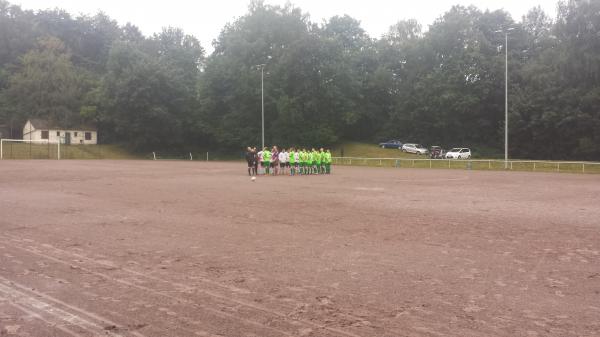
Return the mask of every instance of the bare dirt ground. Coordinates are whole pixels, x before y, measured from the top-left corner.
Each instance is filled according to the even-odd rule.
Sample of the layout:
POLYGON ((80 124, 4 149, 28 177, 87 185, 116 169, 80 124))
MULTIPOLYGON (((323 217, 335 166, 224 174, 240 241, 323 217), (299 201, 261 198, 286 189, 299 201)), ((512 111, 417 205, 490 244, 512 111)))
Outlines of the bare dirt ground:
POLYGON ((0 161, 0 336, 341 336, 600 336, 600 175, 336 167, 332 176, 288 177, 259 177, 254 184, 247 178, 243 163, 122 161, 0 161))

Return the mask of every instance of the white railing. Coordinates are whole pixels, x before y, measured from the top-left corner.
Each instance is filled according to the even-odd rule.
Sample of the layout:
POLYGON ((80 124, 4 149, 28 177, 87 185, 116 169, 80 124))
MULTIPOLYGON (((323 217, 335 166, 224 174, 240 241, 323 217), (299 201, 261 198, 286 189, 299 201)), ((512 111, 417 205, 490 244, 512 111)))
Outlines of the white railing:
POLYGON ((600 173, 600 162, 566 161, 519 160, 511 160, 507 161, 490 159, 491 160, 481 159, 427 159, 387 158, 342 157, 333 157, 332 161, 334 165, 348 165, 371 166, 393 167, 402 168, 436 168, 459 169, 494 170, 536 171, 557 172, 600 173))
POLYGON ((193 156, 191 152, 186 153, 182 152, 180 153, 158 152, 153 152, 151 153, 153 161, 154 160, 188 160, 192 161, 193 160, 193 156))

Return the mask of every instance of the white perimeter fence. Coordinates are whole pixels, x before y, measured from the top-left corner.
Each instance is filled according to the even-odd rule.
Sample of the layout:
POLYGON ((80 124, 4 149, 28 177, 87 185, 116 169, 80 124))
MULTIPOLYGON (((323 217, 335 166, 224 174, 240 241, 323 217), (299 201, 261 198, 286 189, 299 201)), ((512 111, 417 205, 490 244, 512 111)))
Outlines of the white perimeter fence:
POLYGON ((377 166, 384 167, 409 168, 432 168, 487 170, 503 170, 528 171, 555 172, 588 173, 600 173, 600 162, 581 162, 551 161, 505 160, 453 159, 416 159, 394 158, 373 158, 351 157, 333 157, 331 162, 335 165, 377 166))

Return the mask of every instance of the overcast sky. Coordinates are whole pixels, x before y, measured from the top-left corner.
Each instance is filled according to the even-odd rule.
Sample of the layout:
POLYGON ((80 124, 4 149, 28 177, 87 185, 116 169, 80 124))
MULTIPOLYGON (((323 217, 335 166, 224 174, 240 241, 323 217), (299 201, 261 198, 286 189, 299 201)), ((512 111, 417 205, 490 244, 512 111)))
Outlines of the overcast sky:
MULTIPOLYGON (((208 52, 212 51, 211 43, 217 36, 226 23, 231 22, 246 13, 250 0, 210 0, 204 1, 182 0, 159 1, 149 0, 104 0, 100 1, 68 0, 8 0, 12 3, 19 4, 24 8, 37 10, 57 7, 62 8, 73 14, 93 14, 101 10, 121 24, 129 22, 137 26, 147 35, 160 31, 162 27, 169 26, 179 27, 198 38, 208 52)), ((291 2, 310 14, 311 21, 318 22, 333 16, 347 14, 361 21, 362 27, 373 37, 378 37, 387 31, 390 26, 402 19, 417 19, 425 28, 455 4, 468 5, 472 4, 482 9, 504 9, 510 12, 515 20, 520 21, 521 16, 534 6, 540 5, 551 17, 555 17, 557 0, 359 0, 296 0, 291 2)), ((285 4, 286 0, 265 0, 269 4, 285 4)))

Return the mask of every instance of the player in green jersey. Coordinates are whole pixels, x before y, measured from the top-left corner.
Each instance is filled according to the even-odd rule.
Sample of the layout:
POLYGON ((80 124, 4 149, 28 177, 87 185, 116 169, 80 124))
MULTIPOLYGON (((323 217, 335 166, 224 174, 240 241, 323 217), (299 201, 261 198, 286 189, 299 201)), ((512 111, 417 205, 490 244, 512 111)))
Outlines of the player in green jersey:
POLYGON ((288 160, 290 171, 290 176, 294 176, 295 170, 295 155, 294 157, 295 150, 294 148, 290 148, 288 153, 289 155, 289 162, 288 160))
POLYGON ((268 175, 270 174, 270 169, 271 157, 272 155, 268 148, 265 147, 263 150, 263 160, 262 164, 265 170, 265 174, 268 175))
POLYGON ((308 175, 309 174, 308 170, 309 162, 310 158, 308 150, 304 149, 303 150, 304 155, 303 158, 303 173, 304 175, 308 175))
POLYGON ((325 172, 326 174, 330 174, 331 173, 331 169, 332 157, 331 153, 329 149, 326 149, 328 150, 324 153, 325 157, 325 172))
POLYGON ((308 159, 306 161, 306 170, 309 172, 306 174, 312 174, 312 161, 313 157, 312 150, 307 150, 307 157, 308 159))
POLYGON ((315 174, 321 174, 320 167, 321 169, 322 161, 322 148, 320 153, 320 151, 315 151, 315 156, 314 154, 315 162, 314 160, 315 170, 315 174))
POLYGON ((325 174, 325 153, 323 148, 320 148, 319 153, 319 163, 318 161, 319 174, 325 174))
POLYGON ((319 171, 317 167, 317 161, 319 157, 319 151, 318 153, 313 146, 312 152, 310 153, 311 157, 311 160, 312 174, 318 174, 319 172, 319 171))

